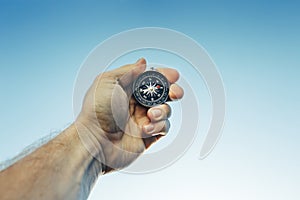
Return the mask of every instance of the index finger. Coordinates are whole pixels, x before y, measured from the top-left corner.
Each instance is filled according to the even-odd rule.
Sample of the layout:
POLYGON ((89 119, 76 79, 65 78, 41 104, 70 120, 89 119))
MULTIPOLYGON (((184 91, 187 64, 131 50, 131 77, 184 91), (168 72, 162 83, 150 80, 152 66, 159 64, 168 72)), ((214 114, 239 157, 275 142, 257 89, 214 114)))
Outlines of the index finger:
POLYGON ((170 68, 157 68, 157 71, 164 75, 168 80, 170 84, 172 84, 176 82, 179 78, 179 72, 177 70, 170 68))

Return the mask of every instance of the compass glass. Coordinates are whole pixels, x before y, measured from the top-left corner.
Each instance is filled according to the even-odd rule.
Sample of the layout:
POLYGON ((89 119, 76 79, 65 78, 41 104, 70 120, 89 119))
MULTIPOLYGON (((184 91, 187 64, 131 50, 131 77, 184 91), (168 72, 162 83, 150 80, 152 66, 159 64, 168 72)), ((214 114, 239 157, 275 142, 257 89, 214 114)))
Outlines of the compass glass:
POLYGON ((134 83, 133 88, 133 93, 136 100, 142 105, 148 107, 152 107, 156 105, 161 104, 167 101, 168 97, 169 89, 169 84, 167 79, 160 73, 156 71, 146 71, 138 77, 134 83))

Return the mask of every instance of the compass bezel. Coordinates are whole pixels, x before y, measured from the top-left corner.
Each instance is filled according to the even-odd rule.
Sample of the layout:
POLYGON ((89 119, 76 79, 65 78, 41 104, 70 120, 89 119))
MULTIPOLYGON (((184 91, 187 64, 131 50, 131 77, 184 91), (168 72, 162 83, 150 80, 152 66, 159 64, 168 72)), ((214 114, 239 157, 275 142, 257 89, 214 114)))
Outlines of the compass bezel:
POLYGON ((150 71, 147 71, 138 76, 138 78, 134 81, 133 86, 133 95, 137 102, 142 105, 146 107, 152 107, 165 103, 168 99, 169 90, 170 84, 167 79, 164 75, 157 71, 152 70, 148 70, 150 71), (146 81, 144 80, 148 78, 158 79, 163 86, 163 91, 160 97, 154 100, 155 101, 150 101, 146 99, 142 96, 140 91, 139 91, 141 86, 146 84, 142 84, 143 81, 146 81))

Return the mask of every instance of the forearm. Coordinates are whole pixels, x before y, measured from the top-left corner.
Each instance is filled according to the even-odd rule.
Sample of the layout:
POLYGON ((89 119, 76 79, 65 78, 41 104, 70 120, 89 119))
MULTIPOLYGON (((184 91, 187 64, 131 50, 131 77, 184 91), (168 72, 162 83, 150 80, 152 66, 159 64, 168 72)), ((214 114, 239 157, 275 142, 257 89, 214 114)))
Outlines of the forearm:
POLYGON ((93 158, 86 150, 78 137, 77 130, 74 125, 72 125, 59 135, 27 156, 17 162, 16 163, 0 173, 0 189, 1 199, 79 199, 87 197, 93 184, 96 179, 98 174, 102 171, 100 162, 93 158))

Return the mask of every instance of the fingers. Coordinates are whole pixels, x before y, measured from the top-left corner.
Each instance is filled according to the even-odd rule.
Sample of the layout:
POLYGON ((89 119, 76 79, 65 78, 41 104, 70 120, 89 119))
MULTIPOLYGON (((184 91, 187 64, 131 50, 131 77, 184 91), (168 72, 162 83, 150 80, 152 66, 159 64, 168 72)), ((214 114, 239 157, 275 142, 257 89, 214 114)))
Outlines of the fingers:
POLYGON ((178 85, 174 83, 179 79, 179 74, 177 70, 170 68, 158 68, 157 71, 158 71, 164 75, 168 80, 171 85, 170 87, 169 96, 171 100, 177 100, 182 98, 184 94, 184 90, 178 85))
POLYGON ((169 83, 173 84, 174 83, 179 79, 179 72, 177 70, 170 68, 158 68, 157 71, 164 75, 167 79, 168 79, 169 83))
POLYGON ((147 135, 152 135, 150 136, 159 135, 164 135, 168 132, 170 125, 169 121, 167 119, 170 117, 171 113, 171 109, 169 105, 167 104, 162 104, 164 105, 159 105, 149 109, 147 112, 147 115, 151 122, 143 126, 143 132, 147 135))
POLYGON ((182 98, 184 94, 184 92, 183 88, 176 84, 172 84, 170 87, 169 94, 170 99, 173 100, 177 100, 182 98))
POLYGON ((169 120, 165 120, 163 121, 158 122, 154 123, 151 123, 144 127, 143 128, 144 135, 144 139, 143 139, 145 147, 148 148, 154 143, 161 138, 161 137, 166 135, 169 130, 170 126, 170 124, 169 120))
POLYGON ((169 105, 167 104, 161 104, 163 105, 159 105, 149 109, 147 112, 147 116, 148 116, 151 122, 156 122, 167 119, 168 118, 171 116, 171 109, 169 105))
POLYGON ((170 127, 170 123, 169 120, 165 120, 161 121, 152 123, 154 122, 152 122, 144 126, 143 127, 143 131, 146 135, 151 136, 162 135, 166 135, 170 127))

